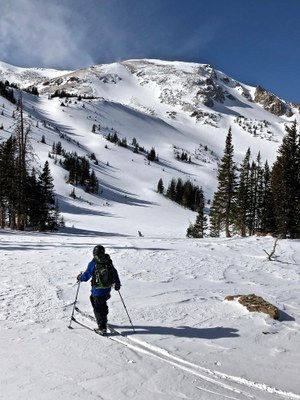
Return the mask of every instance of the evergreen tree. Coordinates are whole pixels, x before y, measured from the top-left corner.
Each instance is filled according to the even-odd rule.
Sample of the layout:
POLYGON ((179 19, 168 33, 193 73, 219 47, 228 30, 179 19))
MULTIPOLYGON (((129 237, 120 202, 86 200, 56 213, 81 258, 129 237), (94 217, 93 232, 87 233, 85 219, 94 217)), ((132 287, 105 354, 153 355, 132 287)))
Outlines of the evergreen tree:
POLYGON ((78 158, 79 164, 79 171, 78 169, 79 183, 81 185, 86 185, 88 182, 90 178, 90 167, 88 159, 85 157, 80 157, 78 158))
POLYGON ((43 218, 41 222, 40 230, 56 230, 58 225, 57 205, 55 199, 53 179, 51 175, 48 161, 46 161, 43 169, 42 173, 39 178, 39 184, 41 192, 41 202, 42 200, 41 209, 43 214, 43 218))
POLYGON ((7 99, 12 103, 14 104, 16 103, 16 99, 14 98, 14 94, 13 90, 8 88, 7 86, 9 86, 9 82, 7 80, 4 84, 1 80, 0 83, 0 94, 1 96, 6 98, 7 99))
POLYGON ((201 204, 203 200, 203 191, 201 187, 199 190, 199 187, 194 187, 194 203, 191 208, 194 211, 198 210, 201 205, 201 204))
POLYGON ((255 234, 258 233, 263 233, 264 231, 262 225, 262 216, 264 211, 264 209, 263 211, 265 187, 264 189, 265 184, 264 179, 264 170, 261 164, 261 158, 260 153, 259 151, 257 158, 257 173, 256 196, 255 217, 254 230, 255 234))
POLYGON ((36 230, 54 229, 56 225, 56 217, 58 217, 58 210, 54 205, 54 197, 52 179, 50 175, 48 162, 46 162, 43 172, 38 180, 34 168, 30 176, 25 169, 22 186, 20 186, 19 172, 18 143, 16 137, 12 137, 0 145, 0 224, 1 228, 8 226, 12 229, 24 229, 29 227, 36 230), (22 208, 20 209, 20 187, 22 190, 22 208), (22 212, 22 226, 19 225, 20 211, 22 212), (11 175, 17 178, 11 180, 11 175))
POLYGON ((252 160, 250 171, 250 194, 249 215, 247 223, 250 236, 251 234, 252 236, 255 232, 255 216, 256 212, 257 192, 257 167, 256 163, 252 160))
POLYGON ((150 161, 155 161, 156 159, 156 154, 155 149, 153 146, 148 154, 147 159, 150 161))
POLYGON ((43 230, 44 224, 44 215, 45 217, 44 208, 44 198, 41 187, 38 182, 37 175, 33 168, 31 175, 27 177, 26 188, 26 205, 28 220, 28 225, 31 229, 36 230, 43 230))
POLYGON ((295 120, 291 127, 286 128, 287 133, 283 139, 282 143, 278 151, 278 155, 272 170, 271 180, 272 190, 274 201, 274 210, 277 228, 277 233, 284 237, 288 236, 292 238, 299 238, 300 236, 300 184, 300 142, 299 133, 297 133, 297 124, 295 120))
POLYGON ((16 138, 16 142, 17 146, 16 151, 16 173, 14 177, 16 188, 17 186, 17 193, 18 193, 16 202, 15 213, 17 229, 24 230, 26 226, 26 182, 28 173, 27 172, 31 161, 33 156, 32 151, 30 140, 30 124, 25 119, 23 113, 23 106, 22 95, 20 91, 20 97, 18 102, 18 106, 16 118, 17 119, 16 126, 14 133, 14 137, 16 138))
POLYGON ((51 205, 55 204, 55 200, 54 189, 53 179, 50 172, 49 163, 50 162, 46 161, 43 168, 42 174, 41 174, 39 179, 42 192, 47 203, 51 205))
POLYGON ((117 133, 114 133, 111 139, 112 142, 114 143, 118 143, 119 141, 119 139, 117 133))
POLYGON ((60 141, 58 142, 57 143, 55 147, 55 154, 60 155, 62 154, 62 145, 60 141))
POLYGON ((162 178, 160 178, 159 182, 158 180, 157 191, 158 193, 163 194, 164 190, 164 186, 162 178))
POLYGON ((218 207, 217 206, 216 202, 213 202, 211 207, 210 210, 210 216, 209 220, 210 230, 210 236, 213 237, 219 237, 220 235, 222 223, 221 222, 221 213, 219 213, 216 207, 218 207))
POLYGON ((195 193, 194 188, 190 181, 186 181, 183 188, 182 203, 182 205, 186 208, 194 209, 192 208, 194 207, 195 193))
POLYGON ((183 204, 183 199, 185 187, 185 183, 184 185, 183 182, 181 178, 178 178, 175 189, 175 199, 173 200, 179 204, 183 204))
POLYGON ((218 187, 216 193, 215 192, 211 212, 211 217, 216 229, 220 229, 224 228, 225 230, 226 237, 231 237, 230 228, 231 225, 234 221, 234 216, 236 205, 236 193, 237 187, 236 166, 233 160, 234 148, 233 149, 231 127, 229 130, 226 139, 224 154, 219 165, 217 178, 218 180, 218 187))
POLYGON ((91 193, 98 193, 99 189, 99 187, 98 180, 94 171, 92 169, 92 171, 89 175, 89 177, 87 181, 86 188, 85 187, 86 192, 91 193))
POLYGON ((237 193, 237 204, 235 218, 235 224, 236 228, 240 231, 240 236, 245 237, 246 235, 248 222, 248 218, 250 202, 250 160, 251 152, 249 147, 242 164, 240 168, 240 172, 239 183, 237 193))
POLYGON ((263 174, 263 193, 261 217, 261 232, 267 233, 271 233, 275 232, 276 228, 274 214, 274 203, 271 185, 271 172, 267 160, 264 165, 263 174))
POLYGON ((17 147, 16 138, 11 136, 8 140, 0 144, 0 225, 3 229, 7 224, 11 229, 15 229, 15 220, 17 200, 18 195, 15 180, 11 178, 16 175, 16 170, 17 166, 16 161, 16 157, 17 147))
POLYGON ((189 180, 183 183, 182 179, 179 177, 177 181, 173 178, 170 183, 167 190, 166 196, 171 200, 176 202, 186 208, 196 211, 201 204, 203 200, 203 193, 202 188, 193 185, 189 180))
POLYGON ((173 178, 170 183, 168 187, 166 195, 170 200, 175 201, 176 195, 176 182, 174 178, 173 178))
POLYGON ((122 147, 128 148, 127 147, 127 139, 126 138, 122 138, 121 142, 120 140, 118 144, 122 147))
POLYGON ((199 202, 199 206, 197 211, 198 213, 197 215, 195 224, 192 224, 188 227, 186 235, 188 237, 198 238, 202 238, 205 236, 205 232, 207 228, 207 218, 205 214, 204 213, 204 206, 205 202, 202 189, 200 190, 202 195, 203 196, 198 196, 201 197, 201 201, 199 202))

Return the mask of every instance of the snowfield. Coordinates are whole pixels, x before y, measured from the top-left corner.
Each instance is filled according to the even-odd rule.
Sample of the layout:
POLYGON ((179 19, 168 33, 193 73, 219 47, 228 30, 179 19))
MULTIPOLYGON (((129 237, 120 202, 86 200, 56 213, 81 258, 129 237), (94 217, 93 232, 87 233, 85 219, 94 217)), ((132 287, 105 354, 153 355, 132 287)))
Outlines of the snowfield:
MULTIPOLYGON (((300 345, 299 302, 300 241, 280 240, 276 249, 277 261, 267 261, 264 249, 269 252, 273 246, 273 238, 221 239, 190 240, 179 238, 138 237, 88 234, 67 230, 57 234, 20 233, 7 231, 1 232, 1 256, 0 309, 1 331, 0 359, 1 371, 0 389, 4 399, 117 399, 200 399, 300 399, 299 370, 300 345), (101 337, 73 322, 72 329, 68 329, 77 287, 76 275, 85 268, 91 256, 91 249, 98 243, 103 244, 111 256, 123 282, 121 292, 135 329, 134 334, 117 291, 113 291, 110 301, 109 322, 124 334, 101 337), (280 320, 276 321, 261 313, 251 313, 238 303, 224 300, 227 294, 258 294, 280 309, 280 320)), ((77 307, 92 314, 89 298, 90 285, 82 282, 79 291, 77 307)), ((76 318, 92 327, 96 324, 76 313, 76 318)))
MULTIPOLYGON (((186 239, 188 225, 195 222, 196 213, 183 208, 157 193, 157 183, 161 177, 166 190, 172 178, 190 181, 203 189, 207 208, 217 185, 216 178, 218 161, 223 154, 227 132, 231 125, 236 162, 241 163, 249 146, 254 160, 260 150, 263 164, 267 158, 271 167, 285 131, 285 125, 300 117, 298 109, 292 117, 272 115, 252 100, 255 89, 239 83, 207 65, 146 60, 132 60, 75 71, 23 69, 0 63, 0 80, 39 86, 40 96, 23 93, 25 124, 31 124, 30 139, 36 156, 32 163, 40 172, 48 159, 61 214, 67 226, 56 233, 16 232, 0 229, 0 397, 4 400, 129 400, 214 400, 218 399, 259 400, 300 399, 300 325, 300 240, 279 240, 274 261, 268 261, 265 251, 271 252, 275 240, 271 237, 186 239), (77 287, 76 276, 86 268, 96 244, 103 244, 112 258, 122 281, 121 293, 134 326, 133 331, 119 295, 114 290, 109 301, 109 322, 122 333, 102 337, 72 321, 69 328, 77 287), (80 186, 75 187, 76 199, 70 197, 73 186, 66 182, 67 172, 59 164, 60 156, 48 158, 54 144, 60 141, 64 150, 88 157, 94 153, 99 163, 89 163, 99 181, 100 195, 87 194, 80 186), (226 295, 253 294, 262 297, 280 309, 280 320, 276 321, 261 313, 250 313, 236 301, 225 301, 226 295), (96 95, 94 99, 48 99, 55 89, 76 90, 79 95, 96 95), (215 102, 211 108, 203 104, 203 95, 214 86, 225 102, 215 102), (154 146, 160 161, 148 162, 146 152, 133 153, 132 138, 148 151, 154 146), (114 132, 129 142, 126 149, 105 140, 106 134, 114 132), (176 152, 185 151, 191 158, 191 164, 176 160, 176 152)), ((16 120, 13 116, 16 107, 1 97, 0 108, 0 142, 6 140, 15 130, 16 120)), ((89 300, 90 283, 81 283, 76 306, 86 313, 93 314, 89 300)), ((76 312, 75 318, 93 328, 93 321, 76 312)))

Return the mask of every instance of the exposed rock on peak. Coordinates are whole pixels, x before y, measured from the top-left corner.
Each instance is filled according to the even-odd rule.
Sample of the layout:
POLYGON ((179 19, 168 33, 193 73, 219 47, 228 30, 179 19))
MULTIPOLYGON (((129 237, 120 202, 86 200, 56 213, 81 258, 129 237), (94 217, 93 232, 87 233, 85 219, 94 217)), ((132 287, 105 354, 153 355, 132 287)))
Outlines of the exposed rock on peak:
POLYGON ((293 114, 290 107, 284 102, 276 96, 271 93, 270 93, 260 86, 258 86, 255 91, 254 99, 257 103, 261 104, 264 108, 266 110, 278 116, 280 116, 285 115, 289 117, 293 115, 293 114))

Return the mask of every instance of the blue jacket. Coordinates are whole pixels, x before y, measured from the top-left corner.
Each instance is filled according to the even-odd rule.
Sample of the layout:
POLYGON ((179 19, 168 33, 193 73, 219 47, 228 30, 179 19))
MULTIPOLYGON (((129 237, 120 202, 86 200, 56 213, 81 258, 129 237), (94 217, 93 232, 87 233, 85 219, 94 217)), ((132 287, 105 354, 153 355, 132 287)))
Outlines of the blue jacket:
MULTIPOLYGON (((90 261, 85 272, 81 275, 80 279, 81 283, 83 281, 85 282, 89 280, 93 276, 96 265, 96 261, 93 259, 94 260, 90 261)), ((94 296, 104 296, 110 294, 111 288, 97 289, 92 286, 91 290, 91 294, 94 296)), ((114 283, 120 284, 120 281, 117 270, 114 267, 114 277, 115 281, 114 283)))

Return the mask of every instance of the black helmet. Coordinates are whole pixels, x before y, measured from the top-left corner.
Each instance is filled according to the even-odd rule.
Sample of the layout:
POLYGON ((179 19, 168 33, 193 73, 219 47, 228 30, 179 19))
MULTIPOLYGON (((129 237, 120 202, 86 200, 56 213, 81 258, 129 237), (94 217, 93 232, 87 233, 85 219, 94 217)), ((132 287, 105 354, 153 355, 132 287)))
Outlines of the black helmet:
POLYGON ((105 253, 105 249, 102 245, 98 245, 94 247, 93 252, 93 256, 95 256, 93 257, 98 256, 105 253))

